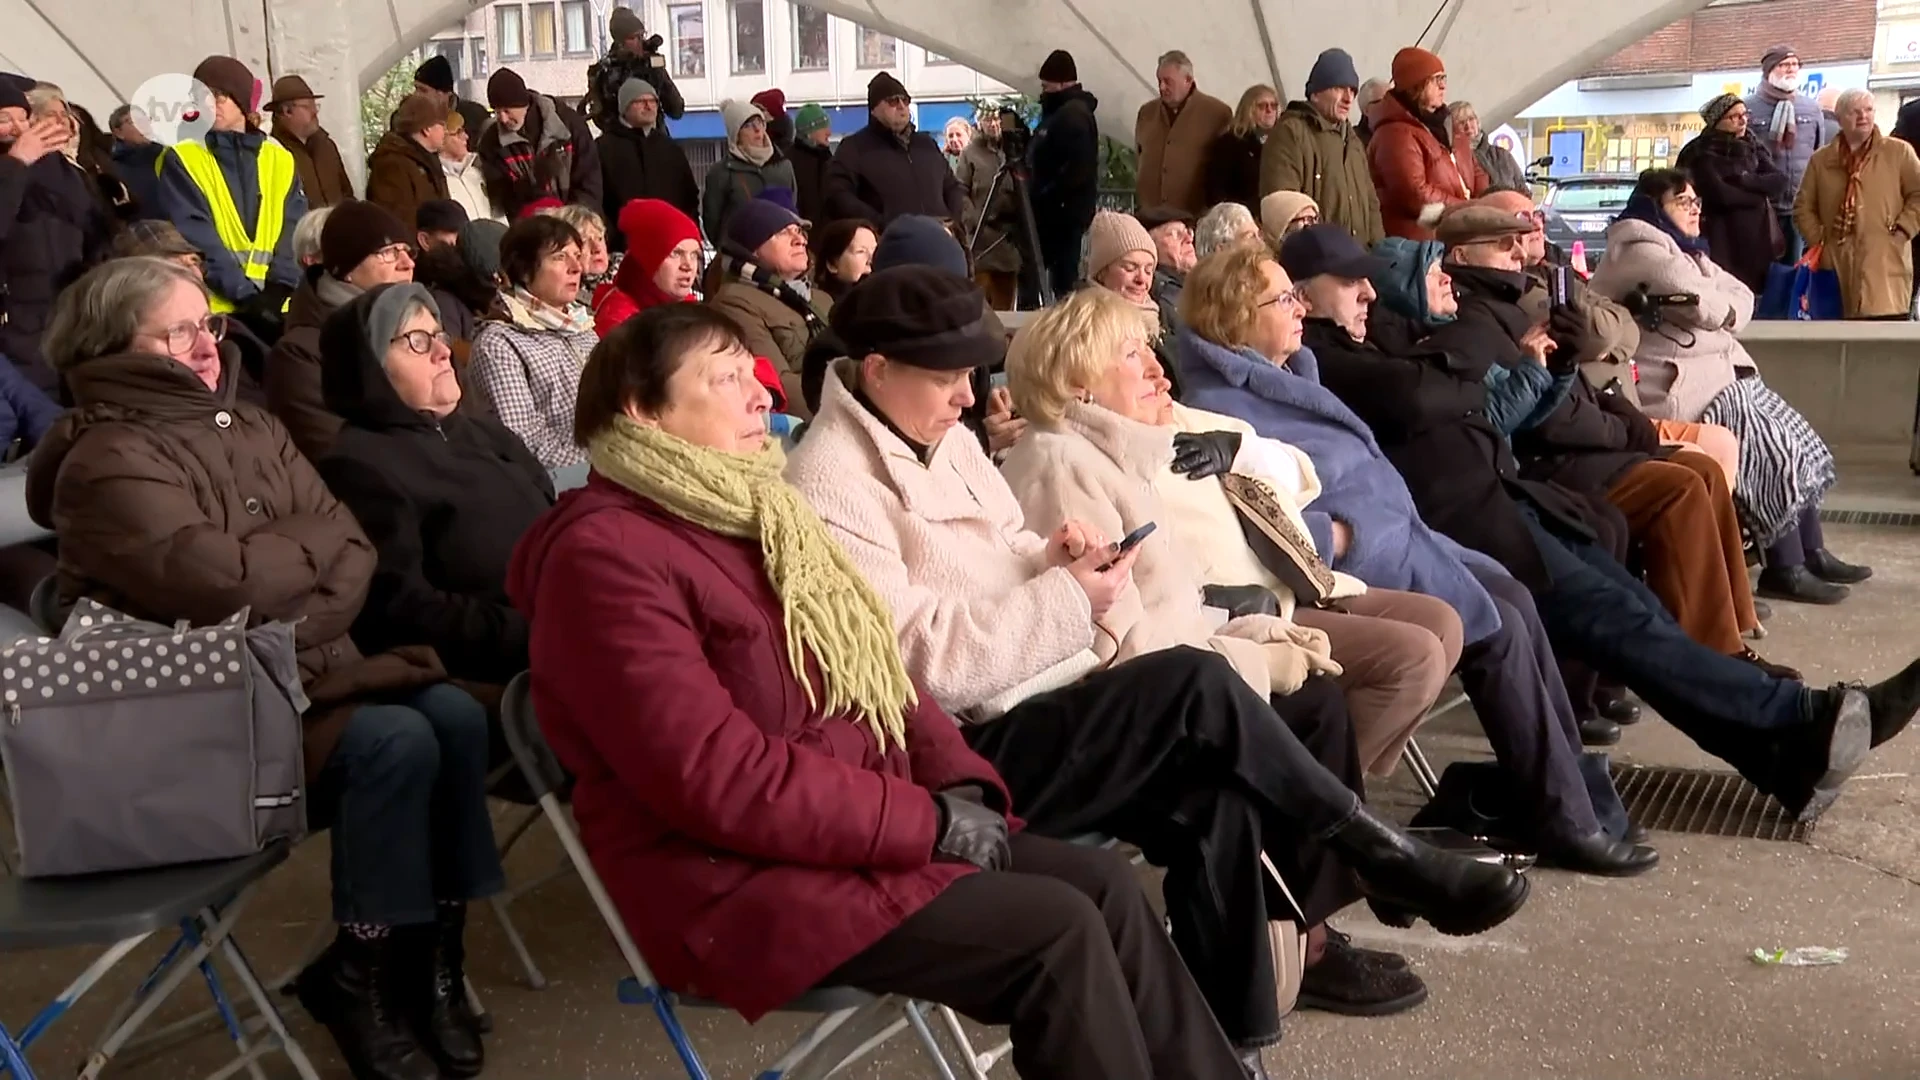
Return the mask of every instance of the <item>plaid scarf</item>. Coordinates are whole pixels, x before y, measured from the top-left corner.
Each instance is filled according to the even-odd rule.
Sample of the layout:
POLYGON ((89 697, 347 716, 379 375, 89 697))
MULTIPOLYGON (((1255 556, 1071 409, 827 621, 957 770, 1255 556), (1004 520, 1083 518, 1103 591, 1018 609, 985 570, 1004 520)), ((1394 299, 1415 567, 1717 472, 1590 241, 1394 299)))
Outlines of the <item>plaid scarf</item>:
POLYGON ((1857 148, 1844 135, 1839 141, 1840 162, 1846 174, 1846 184, 1835 227, 1838 236, 1851 236, 1856 228, 1863 170, 1874 152, 1878 149, 1882 137, 1877 129, 1871 132, 1866 140, 1857 148))

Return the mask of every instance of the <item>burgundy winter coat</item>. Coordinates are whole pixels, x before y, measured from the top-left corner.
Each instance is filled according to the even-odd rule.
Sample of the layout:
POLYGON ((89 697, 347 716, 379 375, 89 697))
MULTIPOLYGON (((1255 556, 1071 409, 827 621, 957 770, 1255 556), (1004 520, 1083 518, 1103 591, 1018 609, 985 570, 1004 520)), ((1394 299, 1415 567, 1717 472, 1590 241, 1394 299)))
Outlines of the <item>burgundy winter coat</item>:
POLYGON ((583 841, 638 947, 666 987, 722 1001, 751 1021, 789 1001, 884 936, 973 868, 931 859, 940 819, 930 792, 961 783, 980 783, 1008 798, 993 768, 964 745, 954 720, 924 695, 908 719, 908 751, 881 752, 867 724, 813 708, 790 666, 779 600, 765 573, 758 543, 705 531, 594 473, 586 487, 570 492, 521 539, 509 573, 509 594, 531 623, 532 696, 543 732, 575 780, 574 806, 583 841))

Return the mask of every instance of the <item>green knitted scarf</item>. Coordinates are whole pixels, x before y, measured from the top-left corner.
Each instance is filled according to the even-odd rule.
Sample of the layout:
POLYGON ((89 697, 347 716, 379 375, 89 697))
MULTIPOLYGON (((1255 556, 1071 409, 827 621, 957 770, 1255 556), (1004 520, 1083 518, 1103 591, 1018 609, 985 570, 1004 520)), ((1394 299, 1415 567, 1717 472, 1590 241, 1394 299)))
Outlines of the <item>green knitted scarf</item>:
POLYGON ((588 447, 594 470, 683 519, 721 535, 759 540, 769 578, 782 603, 790 664, 814 707, 820 707, 804 661, 810 651, 823 673, 826 716, 853 709, 866 717, 882 750, 891 743, 905 749, 905 715, 917 696, 904 667, 887 605, 859 573, 818 516, 783 478, 784 453, 776 441, 757 454, 732 453, 701 446, 621 416, 588 447))

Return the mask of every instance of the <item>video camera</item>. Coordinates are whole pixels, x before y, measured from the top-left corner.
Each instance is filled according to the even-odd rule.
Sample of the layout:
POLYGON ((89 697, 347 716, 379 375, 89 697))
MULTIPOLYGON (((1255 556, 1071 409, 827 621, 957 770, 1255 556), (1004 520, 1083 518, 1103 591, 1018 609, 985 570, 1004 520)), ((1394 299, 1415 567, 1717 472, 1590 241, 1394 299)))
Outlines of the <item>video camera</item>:
POLYGON ((1009 162, 1025 164, 1033 133, 1018 111, 1011 107, 1003 106, 998 109, 1001 131, 1001 149, 1009 162))
POLYGON ((1620 303, 1641 326, 1648 330, 1658 330, 1663 320, 1665 307, 1698 307, 1701 298, 1695 293, 1653 293, 1649 284, 1642 282, 1620 299, 1620 303))

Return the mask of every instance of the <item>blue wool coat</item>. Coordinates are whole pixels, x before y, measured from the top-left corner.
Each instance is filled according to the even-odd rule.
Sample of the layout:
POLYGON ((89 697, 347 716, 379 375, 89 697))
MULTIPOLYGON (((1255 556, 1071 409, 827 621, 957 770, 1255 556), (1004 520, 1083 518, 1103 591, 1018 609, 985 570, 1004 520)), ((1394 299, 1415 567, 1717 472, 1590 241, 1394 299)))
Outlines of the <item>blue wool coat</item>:
POLYGON ((1446 601, 1460 613, 1469 643, 1479 641, 1500 630, 1498 610, 1467 566, 1504 574, 1498 563, 1429 529, 1420 517, 1404 480, 1380 448, 1366 424, 1319 382, 1318 363, 1310 350, 1301 349, 1281 368, 1248 350, 1228 349, 1182 328, 1176 341, 1185 383, 1183 402, 1196 408, 1234 416, 1252 425, 1263 436, 1290 444, 1309 454, 1324 488, 1304 515, 1318 550, 1331 556, 1333 518, 1345 523, 1353 534, 1346 555, 1328 560, 1332 566, 1374 586, 1431 595, 1446 601))

